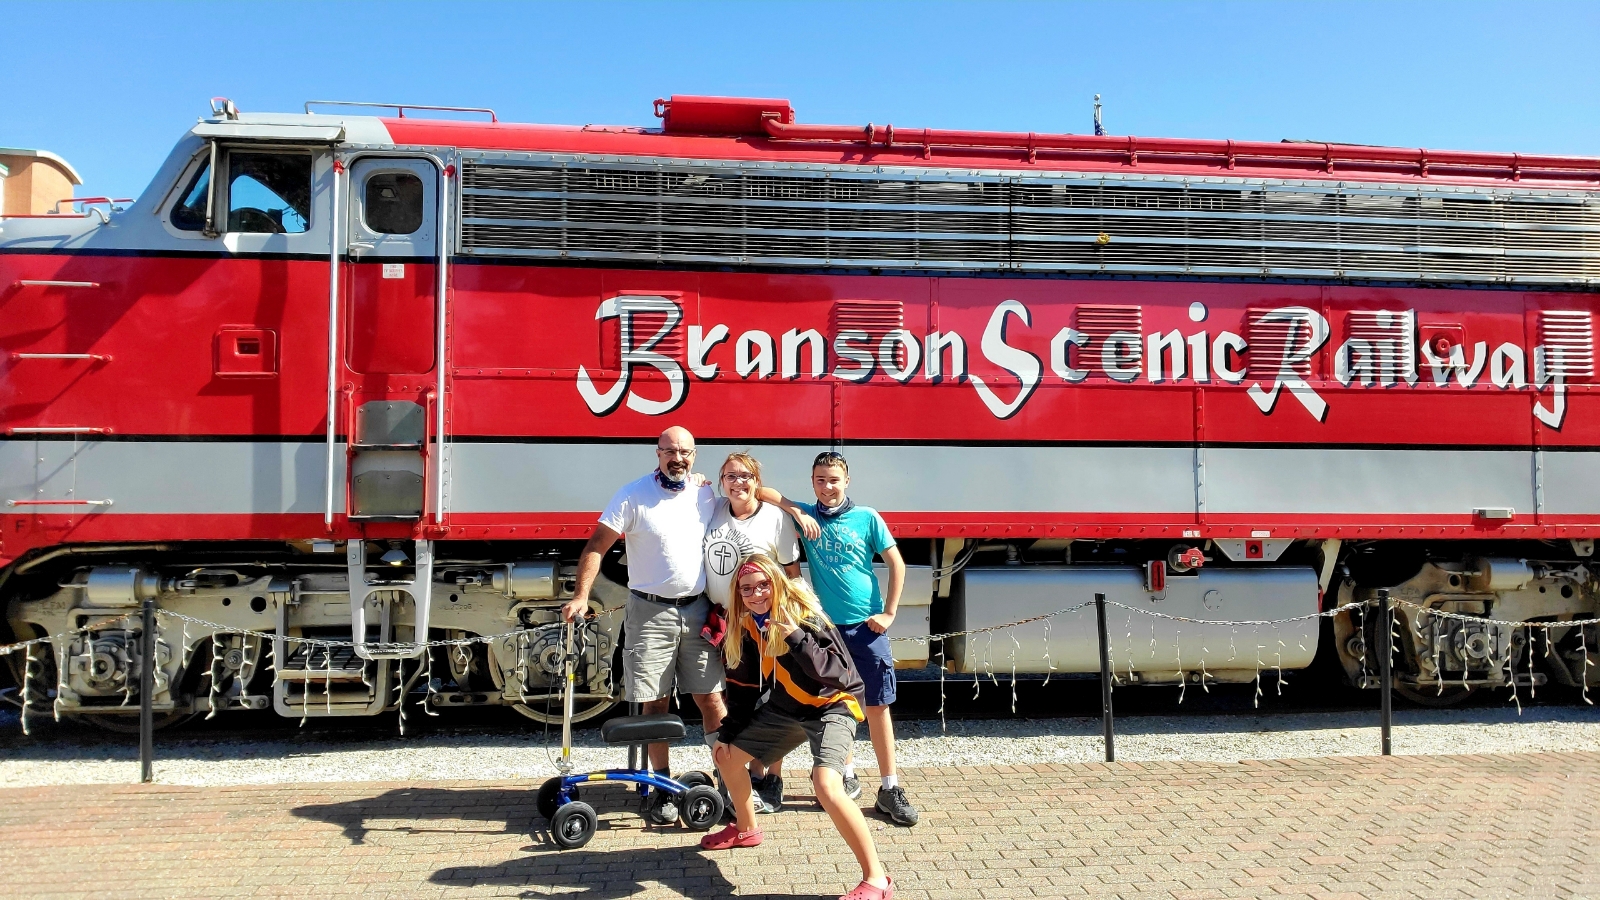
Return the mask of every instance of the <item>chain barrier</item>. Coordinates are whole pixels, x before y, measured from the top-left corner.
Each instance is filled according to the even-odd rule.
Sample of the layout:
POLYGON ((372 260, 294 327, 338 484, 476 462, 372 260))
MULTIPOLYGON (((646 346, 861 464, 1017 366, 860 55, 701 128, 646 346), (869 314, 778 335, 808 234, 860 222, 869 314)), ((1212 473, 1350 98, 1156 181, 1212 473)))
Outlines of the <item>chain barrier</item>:
POLYGON ((131 612, 121 616, 66 631, 5 645, 0 645, 0 656, 4 656, 20 650, 26 652, 30 647, 67 639, 94 631, 104 630, 120 624, 125 625, 128 619, 140 615, 136 612, 131 612))
MULTIPOLYGON (((1043 652, 1047 667, 1044 685, 1058 670, 1049 648, 1051 621, 1093 607, 1094 601, 1085 601, 1051 612, 1006 623, 937 634, 889 637, 890 642, 929 645, 939 641, 940 729, 946 730, 945 699, 948 664, 944 640, 966 637, 987 637, 980 665, 973 665, 973 699, 979 698, 984 677, 1000 687, 992 656, 994 634, 1005 633, 1010 640, 1011 710, 1017 709, 1017 655, 1021 647, 1014 629, 1043 622, 1043 652)), ((1244 629, 1259 630, 1351 613, 1360 613, 1363 627, 1372 602, 1352 602, 1321 611, 1274 619, 1221 620, 1203 619, 1107 600, 1105 605, 1126 611, 1124 675, 1119 673, 1114 659, 1109 669, 1113 686, 1136 682, 1133 620, 1136 615, 1202 627, 1228 627, 1230 661, 1240 658, 1235 635, 1244 629)), ((220 634, 234 634, 262 641, 271 657, 265 664, 271 670, 278 669, 273 640, 307 646, 307 667, 313 666, 317 649, 322 651, 326 701, 331 704, 334 648, 355 648, 355 641, 298 636, 231 626, 168 610, 156 609, 155 615, 182 622, 186 646, 190 625, 212 633, 212 666, 216 668, 220 634)), ((517 648, 517 673, 526 676, 528 643, 544 631, 563 627, 559 621, 494 634, 386 644, 377 646, 414 648, 425 660, 428 696, 417 701, 429 715, 438 715, 427 702, 434 692, 431 650, 446 647, 454 654, 467 654, 472 646, 510 640, 517 648)), ((1525 629, 1530 636, 1528 667, 1532 690, 1532 629, 1546 630, 1546 655, 1554 652, 1548 637, 1549 629, 1578 628, 1584 665, 1583 699, 1592 705, 1587 690, 1587 669, 1595 665, 1589 657, 1584 626, 1600 625, 1600 618, 1547 621, 1511 621, 1440 610, 1407 600, 1392 597, 1391 603, 1422 615, 1477 625, 1525 629)), ((0 655, 24 651, 33 663, 31 648, 121 626, 128 634, 128 621, 139 614, 133 612, 59 633, 1 646, 0 655)), ((1275 664, 1269 664, 1261 652, 1267 647, 1257 638, 1254 655, 1255 707, 1264 695, 1261 682, 1264 670, 1275 669, 1277 694, 1281 696, 1285 680, 1281 663, 1286 643, 1279 637, 1275 664)), ((1180 678, 1179 704, 1183 702, 1187 686, 1180 631, 1173 636, 1174 670, 1180 678)), ((1202 643, 1198 671, 1200 688, 1209 693, 1212 678, 1206 664, 1210 649, 1202 643)), ((218 678, 214 672, 208 691, 208 719, 219 711, 218 678)), ((402 734, 404 729, 404 695, 410 684, 401 674, 393 688, 401 696, 402 734)), ((302 705, 302 725, 309 714, 310 682, 306 680, 302 705)), ((1521 707, 1514 671, 1507 680, 1520 713, 1521 707)), ((1159 648, 1152 630, 1149 659, 1154 660, 1159 648)), ((1511 669, 1513 652, 1508 646, 1502 668, 1511 669)), ((1443 652, 1436 637, 1432 651, 1437 659, 1443 652)), ((1114 658, 1114 647, 1108 636, 1107 653, 1114 658)), ((1364 641, 1361 650, 1362 669, 1366 664, 1364 641)), ((519 697, 522 693, 523 678, 519 678, 519 697)))

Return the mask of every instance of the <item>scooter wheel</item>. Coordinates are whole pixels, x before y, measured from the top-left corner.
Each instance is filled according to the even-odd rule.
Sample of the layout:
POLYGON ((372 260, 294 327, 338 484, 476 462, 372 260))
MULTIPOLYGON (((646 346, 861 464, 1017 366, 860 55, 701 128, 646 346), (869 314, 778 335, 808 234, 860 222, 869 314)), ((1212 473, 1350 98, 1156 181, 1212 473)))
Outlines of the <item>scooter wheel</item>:
POLYGON ((708 785, 696 785, 687 791, 681 801, 679 821, 687 830, 706 831, 723 818, 723 801, 717 789, 708 785))
MULTIPOLYGON (((552 820, 559 805, 559 793, 561 780, 560 776, 549 779, 541 785, 537 795, 537 812, 547 820, 552 820)), ((569 788, 568 794, 571 800, 577 800, 579 796, 577 787, 569 788)))
POLYGON ((712 778, 706 773, 696 770, 690 770, 677 780, 687 787, 692 787, 704 785, 709 786, 714 784, 712 778))
POLYGON ((597 829, 597 817, 595 811, 588 804, 574 801, 563 805, 555 812, 551 822, 550 832, 552 840, 562 849, 574 849, 583 847, 593 836, 597 829))

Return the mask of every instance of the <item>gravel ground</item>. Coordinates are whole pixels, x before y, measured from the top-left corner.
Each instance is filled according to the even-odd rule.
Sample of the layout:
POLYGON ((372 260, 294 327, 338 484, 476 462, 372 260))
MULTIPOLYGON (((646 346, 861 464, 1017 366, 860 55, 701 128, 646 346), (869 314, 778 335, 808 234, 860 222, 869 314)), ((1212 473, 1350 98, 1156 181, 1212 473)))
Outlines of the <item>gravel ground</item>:
MULTIPOLYGON (((554 774, 560 728, 552 728, 548 747, 541 729, 531 723, 526 727, 454 729, 442 727, 405 739, 379 728, 338 731, 281 729, 243 734, 157 733, 155 774, 157 782, 197 786, 313 782, 543 779, 554 774)), ((1376 711, 1222 715, 1146 715, 1118 718, 1116 743, 1119 760, 1237 761, 1242 759, 1374 755, 1380 750, 1376 711)), ((1519 712, 1511 707, 1396 711, 1393 743, 1396 754, 1414 755, 1600 750, 1600 709, 1589 707, 1533 707, 1519 712)), ((897 722, 899 762, 904 768, 1003 763, 1096 761, 1103 758, 1099 718, 1066 717, 1049 719, 951 720, 943 733, 938 719, 897 722)), ((136 737, 82 728, 40 728, 32 738, 23 736, 14 713, 0 714, 0 787, 136 781, 136 737)), ((600 745, 595 729, 575 734, 574 762, 579 772, 624 764, 625 750, 600 745)), ((692 726, 682 746, 674 751, 675 767, 710 768, 699 729, 692 726)), ((789 770, 799 773, 810 764, 804 749, 788 758, 789 770)), ((857 745, 858 760, 872 760, 864 726, 857 745)))

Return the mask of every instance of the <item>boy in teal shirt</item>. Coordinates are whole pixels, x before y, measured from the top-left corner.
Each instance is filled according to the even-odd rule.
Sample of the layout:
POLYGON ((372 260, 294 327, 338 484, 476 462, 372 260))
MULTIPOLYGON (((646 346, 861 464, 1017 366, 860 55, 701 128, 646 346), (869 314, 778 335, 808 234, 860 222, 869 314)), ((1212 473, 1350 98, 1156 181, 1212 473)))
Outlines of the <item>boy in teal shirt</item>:
MULTIPOLYGON (((801 508, 816 519, 822 531, 817 539, 804 539, 811 582, 827 614, 842 635, 865 686, 865 712, 882 782, 875 806, 897 825, 913 826, 920 817, 898 784, 894 758, 894 734, 889 707, 897 697, 894 662, 886 633, 895 618, 905 574, 904 561, 882 517, 872 508, 856 505, 845 495, 849 484, 847 460, 836 452, 825 452, 814 459, 811 482, 818 501, 815 505, 801 504, 801 508), (887 597, 882 594, 873 566, 874 555, 881 555, 889 570, 887 597)), ((844 785, 851 798, 860 796, 860 786, 851 766, 846 768, 844 785)))

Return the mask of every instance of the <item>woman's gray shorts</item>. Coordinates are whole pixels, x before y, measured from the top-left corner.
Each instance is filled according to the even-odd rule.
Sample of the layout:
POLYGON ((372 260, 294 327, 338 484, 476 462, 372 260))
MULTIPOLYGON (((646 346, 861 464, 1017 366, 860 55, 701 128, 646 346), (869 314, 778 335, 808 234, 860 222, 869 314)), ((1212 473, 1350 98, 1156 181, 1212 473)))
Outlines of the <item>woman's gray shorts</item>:
POLYGON ((732 745, 767 765, 775 764, 792 750, 809 741, 814 767, 828 767, 843 774, 852 749, 858 722, 848 714, 834 713, 825 715, 819 720, 798 720, 777 712, 770 706, 764 706, 755 713, 749 725, 734 738, 732 745))
POLYGON ((717 694, 724 689, 724 670, 720 652, 701 636, 711 602, 703 593, 693 602, 681 607, 654 602, 631 592, 625 607, 625 642, 623 658, 627 700, 635 702, 645 702, 667 698, 676 691, 694 694, 717 694))

